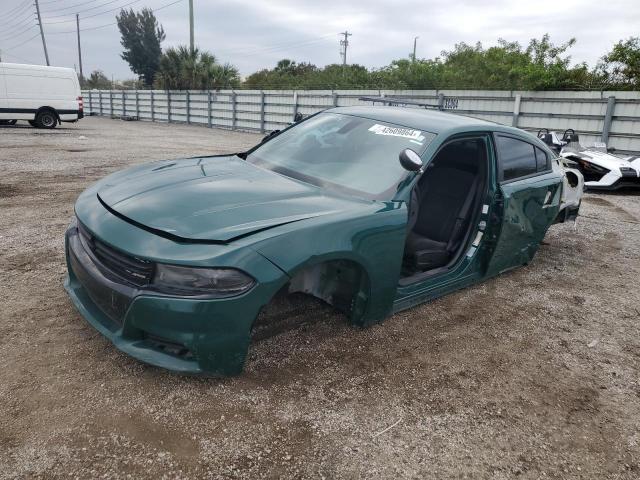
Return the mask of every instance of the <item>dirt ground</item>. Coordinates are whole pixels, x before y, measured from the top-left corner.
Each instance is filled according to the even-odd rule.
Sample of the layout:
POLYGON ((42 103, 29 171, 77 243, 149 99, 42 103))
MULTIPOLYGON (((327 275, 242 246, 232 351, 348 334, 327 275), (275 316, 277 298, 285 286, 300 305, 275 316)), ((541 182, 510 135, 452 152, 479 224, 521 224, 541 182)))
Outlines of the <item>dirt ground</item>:
POLYGON ((64 292, 63 233, 72 214, 74 200, 91 182, 119 168, 150 160, 234 151, 255 143, 260 136, 194 127, 90 118, 52 131, 0 126, 0 478, 481 478, 532 478, 640 479, 640 193, 586 195, 578 223, 553 226, 532 265, 394 316, 382 324, 366 330, 352 328, 330 310, 319 306, 305 313, 305 324, 254 344, 246 373, 233 379, 206 379, 177 376, 142 364, 119 352, 80 317, 64 292))

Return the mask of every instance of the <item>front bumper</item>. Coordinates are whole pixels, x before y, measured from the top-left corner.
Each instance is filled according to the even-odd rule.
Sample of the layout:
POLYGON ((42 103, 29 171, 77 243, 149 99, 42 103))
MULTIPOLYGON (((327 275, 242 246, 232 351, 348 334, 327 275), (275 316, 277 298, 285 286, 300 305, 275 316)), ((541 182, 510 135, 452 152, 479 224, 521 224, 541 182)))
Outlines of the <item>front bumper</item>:
POLYGON ((615 181, 613 183, 607 184, 600 182, 585 182, 585 189, 592 190, 602 190, 613 191, 625 188, 640 188, 640 177, 631 177, 633 176, 626 177, 622 176, 624 177, 620 177, 615 181))
POLYGON ((234 375, 241 373, 249 346, 251 327, 260 310, 272 295, 271 287, 258 283, 252 290, 240 296, 221 299, 194 299, 166 296, 145 291, 115 279, 101 267, 96 259, 83 245, 76 227, 71 227, 66 234, 66 253, 68 273, 64 286, 81 315, 97 330, 106 337, 120 350, 145 363, 185 374, 234 375))
POLYGON ((585 189, 596 190, 616 190, 624 188, 640 188, 640 169, 637 165, 635 168, 630 168, 624 171, 611 171, 600 179, 599 181, 593 181, 585 182, 585 189))

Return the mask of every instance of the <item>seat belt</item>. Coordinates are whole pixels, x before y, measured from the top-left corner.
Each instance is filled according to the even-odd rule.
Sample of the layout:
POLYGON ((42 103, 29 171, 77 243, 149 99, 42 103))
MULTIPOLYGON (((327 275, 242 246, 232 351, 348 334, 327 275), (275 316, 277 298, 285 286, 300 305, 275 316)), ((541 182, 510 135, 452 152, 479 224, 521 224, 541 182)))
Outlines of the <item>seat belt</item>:
POLYGON ((479 182, 479 175, 476 175, 473 182, 468 195, 460 210, 452 231, 447 247, 447 252, 451 254, 457 249, 459 241, 457 241, 460 231, 464 225, 465 220, 475 198, 479 182))

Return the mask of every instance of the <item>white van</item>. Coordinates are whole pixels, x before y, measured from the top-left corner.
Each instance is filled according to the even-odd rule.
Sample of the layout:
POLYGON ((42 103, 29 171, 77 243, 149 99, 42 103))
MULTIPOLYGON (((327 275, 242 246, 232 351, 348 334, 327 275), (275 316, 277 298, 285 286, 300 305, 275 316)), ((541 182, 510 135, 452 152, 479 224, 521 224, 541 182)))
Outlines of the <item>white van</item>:
POLYGON ((32 126, 40 128, 54 128, 61 122, 75 122, 83 117, 83 104, 79 82, 76 72, 72 69, 66 68, 6 63, 0 63, 0 124, 9 125, 15 124, 17 120, 27 120, 32 126))

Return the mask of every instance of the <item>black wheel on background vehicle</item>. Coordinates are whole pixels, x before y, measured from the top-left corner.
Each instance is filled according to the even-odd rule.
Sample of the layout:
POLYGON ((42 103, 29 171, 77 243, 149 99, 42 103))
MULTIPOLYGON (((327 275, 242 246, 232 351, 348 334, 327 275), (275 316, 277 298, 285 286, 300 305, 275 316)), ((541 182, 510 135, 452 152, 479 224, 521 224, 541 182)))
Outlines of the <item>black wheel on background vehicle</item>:
POLYGON ((54 111, 49 109, 45 109, 38 112, 34 121, 36 127, 39 128, 51 129, 56 127, 57 123, 57 117, 54 111))
POLYGON ((11 126, 16 124, 17 122, 17 120, 0 120, 0 125, 6 125, 11 126))

